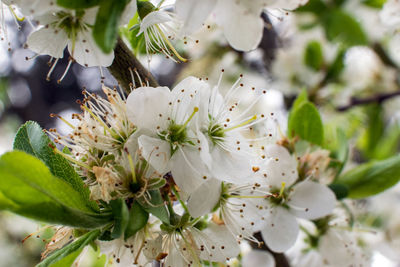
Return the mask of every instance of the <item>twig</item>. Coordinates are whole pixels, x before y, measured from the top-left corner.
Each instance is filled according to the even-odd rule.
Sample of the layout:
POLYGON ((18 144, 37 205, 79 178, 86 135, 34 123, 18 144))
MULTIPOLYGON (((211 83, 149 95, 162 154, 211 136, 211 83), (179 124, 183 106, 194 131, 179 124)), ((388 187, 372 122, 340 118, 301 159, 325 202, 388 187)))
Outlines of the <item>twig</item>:
POLYGON ((156 87, 160 85, 158 83, 149 71, 143 66, 126 45, 120 37, 114 50, 115 57, 112 65, 108 68, 113 76, 114 76, 121 85, 126 92, 130 92, 130 85, 134 82, 136 87, 142 86, 136 76, 133 82, 131 72, 136 71, 140 77, 143 82, 147 83, 152 87, 156 87))
POLYGON ((373 96, 365 98, 360 98, 352 97, 350 102, 348 105, 340 106, 342 107, 337 107, 336 110, 342 112, 352 108, 356 106, 369 104, 372 103, 379 103, 379 104, 387 100, 397 96, 400 96, 400 90, 397 91, 389 93, 380 94, 373 96))

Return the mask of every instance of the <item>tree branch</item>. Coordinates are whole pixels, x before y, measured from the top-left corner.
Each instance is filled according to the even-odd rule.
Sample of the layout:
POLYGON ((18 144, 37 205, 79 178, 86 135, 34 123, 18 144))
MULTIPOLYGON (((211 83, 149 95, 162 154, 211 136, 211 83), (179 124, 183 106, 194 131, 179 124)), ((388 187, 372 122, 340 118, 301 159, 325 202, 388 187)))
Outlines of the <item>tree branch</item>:
POLYGON ((108 67, 111 73, 117 80, 125 91, 130 93, 130 86, 135 82, 135 87, 139 87, 144 86, 140 82, 134 71, 135 69, 138 74, 143 82, 148 83, 152 87, 157 87, 160 85, 158 83, 152 75, 139 61, 133 54, 120 37, 114 50, 115 57, 112 65, 108 67), (131 71, 134 75, 134 81, 132 81, 131 71))
POLYGON ((377 95, 365 98, 360 98, 352 97, 350 103, 347 105, 335 108, 337 109, 335 110, 342 112, 352 108, 356 106, 369 104, 372 103, 379 103, 379 104, 387 100, 397 96, 400 96, 400 90, 394 92, 381 94, 377 94, 377 95))

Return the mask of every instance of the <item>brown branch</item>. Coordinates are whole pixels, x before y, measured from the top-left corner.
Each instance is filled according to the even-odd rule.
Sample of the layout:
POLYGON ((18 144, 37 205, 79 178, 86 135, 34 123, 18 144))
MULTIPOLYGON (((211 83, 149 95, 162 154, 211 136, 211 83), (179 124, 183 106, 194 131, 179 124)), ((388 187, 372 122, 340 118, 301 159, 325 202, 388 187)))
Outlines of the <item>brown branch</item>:
POLYGON ((147 83, 152 87, 156 87, 160 85, 158 83, 152 75, 139 61, 133 54, 120 37, 114 50, 115 57, 112 65, 108 68, 112 74, 120 84, 126 92, 130 92, 130 85, 134 82, 136 87, 144 86, 139 82, 139 80, 136 76, 133 82, 132 80, 131 70, 136 70, 140 77, 143 82, 147 83))
POLYGON ((380 94, 365 98, 360 98, 352 97, 350 102, 348 105, 340 106, 342 107, 337 107, 336 110, 342 112, 352 108, 356 106, 364 105, 374 103, 379 103, 379 104, 387 100, 397 96, 400 96, 400 90, 395 92, 380 94))

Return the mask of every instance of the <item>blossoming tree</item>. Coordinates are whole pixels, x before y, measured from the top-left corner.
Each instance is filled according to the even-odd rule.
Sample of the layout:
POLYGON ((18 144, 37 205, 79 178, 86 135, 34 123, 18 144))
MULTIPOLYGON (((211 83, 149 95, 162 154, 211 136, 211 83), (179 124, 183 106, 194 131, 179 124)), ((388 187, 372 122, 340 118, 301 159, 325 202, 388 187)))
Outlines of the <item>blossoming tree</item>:
POLYGON ((195 266, 370 266, 376 250, 394 260, 399 260, 399 221, 371 196, 392 196, 392 209, 398 209, 392 188, 400 178, 400 159, 397 154, 400 137, 399 122, 385 123, 385 115, 384 102, 400 94, 398 65, 400 2, 395 0, 382 1, 334 0, 199 0, 158 1, 130 0, 1 0, 1 38, 8 43, 10 27, 4 20, 6 11, 16 20, 28 19, 33 27, 24 47, 39 55, 50 57, 47 79, 52 79, 54 69, 66 50, 69 56, 67 66, 57 82, 62 83, 73 64, 99 68, 102 87, 101 95, 83 89, 83 98, 77 101, 82 111, 68 118, 51 113, 69 128, 69 134, 62 134, 56 129, 42 129, 38 123, 29 121, 22 125, 14 137, 13 150, 0 156, 0 208, 48 224, 32 236, 40 236, 41 232, 51 227, 54 236, 47 241, 41 260, 36 266, 79 266, 90 247, 98 252, 97 266, 157 266, 172 267, 195 266), (173 65, 195 70, 186 76, 185 71, 174 86, 160 86, 150 71, 155 58, 162 58, 173 65), (278 113, 266 109, 266 99, 277 102, 282 99, 273 95, 271 88, 282 91, 288 103, 278 113), (227 68, 221 68, 218 59, 233 54, 232 68, 240 68, 244 74, 235 75, 227 68), (366 27, 373 14, 386 31, 379 34, 366 27), (119 83, 114 88, 105 85, 104 71, 109 71, 119 83), (255 80, 269 81, 259 86, 255 80), (386 222, 377 223, 380 218, 388 218, 386 222), (202 59, 205 64, 195 67, 202 59))

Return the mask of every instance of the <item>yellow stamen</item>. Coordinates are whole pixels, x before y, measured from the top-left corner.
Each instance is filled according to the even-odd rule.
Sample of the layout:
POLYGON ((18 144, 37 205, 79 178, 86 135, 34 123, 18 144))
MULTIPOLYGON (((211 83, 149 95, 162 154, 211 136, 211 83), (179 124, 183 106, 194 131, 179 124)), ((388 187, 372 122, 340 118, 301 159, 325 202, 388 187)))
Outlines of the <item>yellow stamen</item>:
POLYGON ((135 183, 136 185, 137 182, 135 168, 132 157, 131 156, 128 151, 129 150, 126 150, 129 163, 132 175, 132 179, 133 183, 135 183))
POLYGON ((60 155, 69 161, 70 161, 76 164, 77 165, 82 167, 90 171, 91 171, 91 167, 88 165, 73 158, 58 150, 56 147, 50 146, 53 150, 56 153, 60 155))
POLYGON ((283 194, 285 187, 286 183, 284 182, 282 182, 282 184, 279 195, 278 197, 282 197, 283 195, 283 194))
POLYGON ((18 16, 15 12, 12 7, 8 6, 8 7, 10 11, 17 20, 21 22, 25 20, 25 17, 20 17, 22 18, 18 17, 18 16))
POLYGON ((75 126, 73 125, 65 119, 59 115, 57 114, 52 113, 51 115, 50 113, 50 117, 56 117, 61 120, 65 123, 70 127, 73 129, 75 129, 75 126))
POLYGON ((178 134, 184 130, 190 121, 199 110, 199 108, 198 107, 194 107, 194 109, 191 115, 190 116, 181 127, 177 132, 178 134))
POLYGON ((253 117, 246 121, 242 123, 237 125, 223 130, 225 132, 233 130, 239 128, 248 124, 257 119, 257 117, 255 114, 253 117))
POLYGON ((85 109, 91 116, 103 126, 105 130, 106 130, 112 135, 114 135, 114 133, 104 122, 104 121, 97 117, 87 106, 83 105, 80 106, 85 109))
POLYGON ((187 62, 188 60, 184 58, 178 53, 174 47, 170 42, 158 25, 155 25, 159 31, 159 32, 166 43, 169 47, 170 49, 177 58, 183 62, 187 62))

